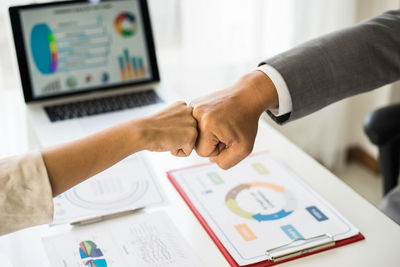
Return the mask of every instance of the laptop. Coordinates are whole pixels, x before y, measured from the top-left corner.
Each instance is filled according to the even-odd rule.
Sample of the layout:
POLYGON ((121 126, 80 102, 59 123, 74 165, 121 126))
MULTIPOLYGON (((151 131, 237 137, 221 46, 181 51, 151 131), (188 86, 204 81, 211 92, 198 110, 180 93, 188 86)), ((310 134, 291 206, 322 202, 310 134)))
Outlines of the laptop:
POLYGON ((24 98, 29 119, 36 133, 41 146, 50 146, 79 138, 126 120, 151 114, 165 106, 171 97, 171 93, 161 87, 149 14, 146 0, 108 0, 96 1, 74 0, 9 7, 9 12, 24 98))

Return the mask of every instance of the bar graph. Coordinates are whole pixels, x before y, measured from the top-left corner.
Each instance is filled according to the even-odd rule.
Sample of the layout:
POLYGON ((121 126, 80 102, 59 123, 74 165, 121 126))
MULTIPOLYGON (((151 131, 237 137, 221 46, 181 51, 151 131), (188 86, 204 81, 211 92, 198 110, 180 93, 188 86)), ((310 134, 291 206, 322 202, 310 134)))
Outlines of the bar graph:
POLYGON ((120 65, 121 79, 124 81, 131 80, 139 78, 142 78, 146 76, 146 69, 144 65, 143 58, 141 57, 136 56, 132 56, 127 48, 123 49, 123 54, 118 57, 119 67, 120 65))

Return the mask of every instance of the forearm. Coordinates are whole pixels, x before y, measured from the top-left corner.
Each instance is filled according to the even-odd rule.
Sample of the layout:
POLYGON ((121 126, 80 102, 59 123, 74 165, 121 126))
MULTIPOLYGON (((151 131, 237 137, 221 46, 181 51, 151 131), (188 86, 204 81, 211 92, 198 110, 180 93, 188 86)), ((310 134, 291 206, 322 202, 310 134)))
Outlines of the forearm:
POLYGON ((73 186, 104 170, 131 154, 144 149, 144 140, 142 131, 141 120, 131 120, 82 139, 68 143, 64 145, 42 151, 42 153, 52 188, 53 197, 67 190, 73 186))
POLYGON ((260 71, 254 71, 250 73, 245 75, 239 80, 237 84, 233 86, 237 92, 242 101, 248 104, 249 108, 253 109, 256 116, 260 116, 262 113, 268 109, 273 109, 279 107, 278 95, 274 84, 269 77, 260 71))
POLYGON ((46 167, 52 189, 53 196, 60 194, 90 177, 104 170, 130 155, 141 150, 160 151, 170 151, 177 156, 188 156, 191 152, 194 146, 197 135, 197 125, 196 121, 192 116, 192 108, 188 107, 185 102, 177 102, 158 113, 148 117, 128 121, 82 139, 57 147, 45 150, 42 154, 46 167))
MULTIPOLYGON (((329 34, 307 42, 267 60, 261 64, 265 63, 275 68, 284 78, 290 93, 293 106, 290 120, 300 118, 341 99, 363 92, 374 89, 400 79, 400 49, 400 10, 386 13, 352 27, 329 34)), ((280 122, 285 122, 286 118, 280 122)))

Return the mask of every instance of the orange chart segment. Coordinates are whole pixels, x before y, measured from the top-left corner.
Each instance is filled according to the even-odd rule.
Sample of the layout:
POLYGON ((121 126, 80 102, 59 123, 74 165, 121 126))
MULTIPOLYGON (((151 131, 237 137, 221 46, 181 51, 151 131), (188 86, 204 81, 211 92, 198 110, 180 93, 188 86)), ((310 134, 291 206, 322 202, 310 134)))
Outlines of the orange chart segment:
POLYGON ((245 241, 251 241, 257 239, 256 235, 253 232, 248 226, 247 224, 239 224, 234 226, 235 228, 239 233, 245 241))

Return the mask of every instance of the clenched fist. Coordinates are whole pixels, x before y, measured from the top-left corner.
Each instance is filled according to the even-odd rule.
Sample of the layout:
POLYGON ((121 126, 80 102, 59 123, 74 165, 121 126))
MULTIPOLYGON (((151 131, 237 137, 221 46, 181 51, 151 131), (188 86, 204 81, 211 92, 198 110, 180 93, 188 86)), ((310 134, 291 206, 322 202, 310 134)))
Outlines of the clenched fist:
POLYGON ((258 121, 263 111, 270 108, 274 108, 278 106, 278 98, 275 87, 270 79, 263 72, 256 71, 246 75, 231 87, 192 101, 193 115, 197 122, 199 131, 196 144, 196 151, 200 156, 207 157, 214 161, 223 169, 229 169, 246 157, 252 151, 258 127, 258 121))
POLYGON ((197 123, 192 114, 192 107, 187 106, 185 102, 179 101, 158 113, 149 117, 145 118, 141 121, 141 127, 143 130, 145 149, 156 152, 167 151, 171 151, 172 154, 176 156, 189 156, 194 148, 197 136, 197 123))

